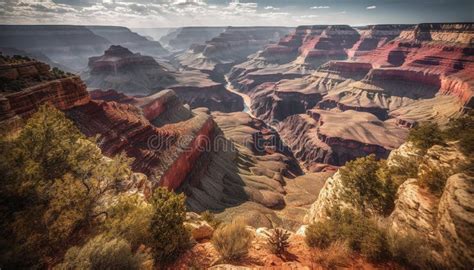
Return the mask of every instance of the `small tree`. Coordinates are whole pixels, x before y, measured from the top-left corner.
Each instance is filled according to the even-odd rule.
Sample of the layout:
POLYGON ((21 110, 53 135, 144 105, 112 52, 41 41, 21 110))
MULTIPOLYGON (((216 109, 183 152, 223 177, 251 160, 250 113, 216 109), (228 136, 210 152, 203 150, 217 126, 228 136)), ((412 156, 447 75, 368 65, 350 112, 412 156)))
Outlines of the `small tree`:
POLYGON ((177 258, 178 255, 189 245, 190 235, 183 223, 185 220, 186 213, 185 208, 185 199, 184 195, 180 194, 179 195, 169 191, 165 188, 157 188, 154 193, 151 201, 154 209, 153 215, 151 219, 150 229, 152 238, 151 243, 156 260, 161 264, 165 264, 177 258))
POLYGON ((126 195, 124 194, 119 197, 118 202, 107 210, 108 216, 104 223, 104 231, 106 231, 108 235, 122 238, 128 241, 133 249, 137 248, 142 244, 149 245, 150 239, 150 228, 151 218, 153 214, 153 206, 147 203, 143 198, 138 195, 126 195))
POLYGON ((410 130, 409 136, 407 140, 413 142, 415 146, 424 151, 425 151, 434 145, 438 144, 440 145, 444 144, 443 135, 439 127, 436 123, 422 123, 422 124, 410 130))
POLYGON ((272 231, 272 233, 268 234, 267 244, 271 252, 279 256, 280 256, 286 252, 289 246, 289 236, 290 236, 289 232, 279 228, 277 228, 272 231))
POLYGON ((367 209, 373 209, 385 214, 390 212, 393 208, 395 192, 394 184, 390 177, 381 177, 381 172, 386 166, 385 161, 377 161, 374 154, 345 163, 347 164, 339 170, 341 176, 341 180, 344 187, 342 194, 343 199, 357 207, 365 214, 367 209))

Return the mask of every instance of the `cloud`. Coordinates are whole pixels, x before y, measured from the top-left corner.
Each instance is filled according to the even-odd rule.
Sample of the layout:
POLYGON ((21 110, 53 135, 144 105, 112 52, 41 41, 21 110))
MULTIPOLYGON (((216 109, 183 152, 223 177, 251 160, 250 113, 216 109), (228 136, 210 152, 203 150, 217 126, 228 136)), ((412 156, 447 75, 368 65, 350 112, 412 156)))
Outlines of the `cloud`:
POLYGON ((367 10, 376 9, 376 7, 377 6, 374 5, 366 7, 367 10))
POLYGON ((271 6, 267 6, 263 8, 266 10, 280 10, 280 8, 278 8, 271 6))
POLYGON ((331 7, 329 6, 313 6, 311 7, 309 8, 314 10, 315 9, 328 9, 331 7))

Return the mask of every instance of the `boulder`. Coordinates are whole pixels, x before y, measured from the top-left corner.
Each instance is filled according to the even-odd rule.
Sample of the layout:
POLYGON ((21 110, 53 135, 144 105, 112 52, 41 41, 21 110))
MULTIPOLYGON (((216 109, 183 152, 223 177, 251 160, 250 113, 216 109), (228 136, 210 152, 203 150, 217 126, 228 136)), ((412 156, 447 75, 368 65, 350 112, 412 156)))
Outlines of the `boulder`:
POLYGON ((188 228, 190 228, 192 237, 197 241, 203 240, 205 239, 209 239, 212 237, 214 230, 215 229, 211 226, 205 221, 197 214, 193 212, 187 212, 186 215, 186 222, 183 224, 188 228))

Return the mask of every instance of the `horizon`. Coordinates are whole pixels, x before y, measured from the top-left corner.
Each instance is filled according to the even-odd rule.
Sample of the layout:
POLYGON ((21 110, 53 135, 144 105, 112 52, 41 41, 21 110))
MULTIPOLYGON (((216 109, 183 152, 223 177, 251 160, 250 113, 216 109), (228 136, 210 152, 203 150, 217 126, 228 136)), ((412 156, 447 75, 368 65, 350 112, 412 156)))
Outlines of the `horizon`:
POLYGON ((200 26, 215 27, 238 26, 279 26, 294 27, 300 25, 345 25, 358 26, 388 24, 450 23, 474 22, 474 2, 467 0, 456 0, 452 1, 440 0, 433 1, 425 0, 414 2, 406 0, 320 0, 316 1, 304 0, 296 0, 289 3, 276 0, 256 0, 252 1, 226 0, 109 0, 2 0, 0 4, 0 19, 3 25, 73 25, 122 26, 130 28, 171 28, 200 26))

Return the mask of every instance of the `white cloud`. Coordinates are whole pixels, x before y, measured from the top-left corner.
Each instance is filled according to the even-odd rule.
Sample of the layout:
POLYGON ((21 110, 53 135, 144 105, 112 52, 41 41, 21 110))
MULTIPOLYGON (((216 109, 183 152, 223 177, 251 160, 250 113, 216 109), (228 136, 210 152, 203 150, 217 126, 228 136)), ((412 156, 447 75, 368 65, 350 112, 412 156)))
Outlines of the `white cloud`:
POLYGON ((328 9, 331 7, 329 6, 314 6, 310 7, 310 9, 328 9))
POLYGON ((278 8, 271 6, 267 6, 263 8, 266 10, 276 10, 274 11, 279 10, 281 9, 279 8, 278 8))
POLYGON ((374 5, 366 7, 367 10, 376 9, 376 7, 377 6, 374 5))
POLYGON ((317 18, 321 16, 312 14, 310 15, 303 15, 298 17, 304 19, 311 18, 317 18))

